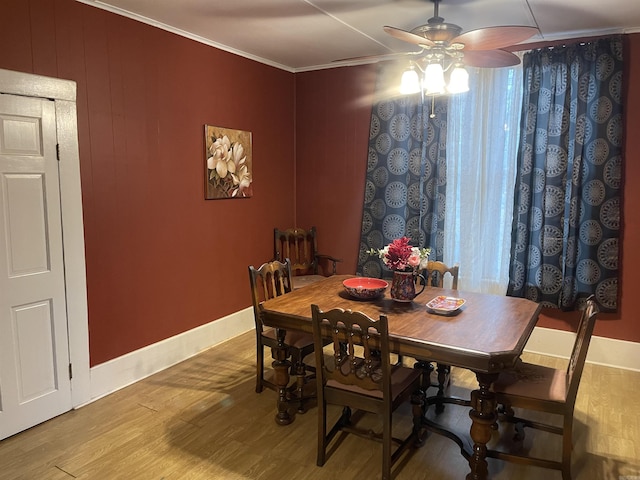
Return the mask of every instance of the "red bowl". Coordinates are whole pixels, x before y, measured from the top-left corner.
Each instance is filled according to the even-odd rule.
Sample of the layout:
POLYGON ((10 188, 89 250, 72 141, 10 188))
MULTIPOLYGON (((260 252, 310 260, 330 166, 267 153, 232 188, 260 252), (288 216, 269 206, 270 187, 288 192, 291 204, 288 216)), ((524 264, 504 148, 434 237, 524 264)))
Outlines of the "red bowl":
POLYGON ((361 277, 354 277, 343 281, 343 285, 346 291, 352 296, 359 299, 373 299, 379 297, 385 290, 388 286, 388 282, 377 278, 361 277))

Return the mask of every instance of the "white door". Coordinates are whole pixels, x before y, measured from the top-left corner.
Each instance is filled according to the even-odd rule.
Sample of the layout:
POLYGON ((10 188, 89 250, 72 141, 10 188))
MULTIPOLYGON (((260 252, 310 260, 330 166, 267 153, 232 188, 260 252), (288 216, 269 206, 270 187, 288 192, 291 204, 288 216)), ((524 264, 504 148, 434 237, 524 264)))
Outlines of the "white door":
POLYGON ((54 102, 49 100, 1 94, 0 99, 0 440, 71 409, 71 390, 66 306, 58 165, 56 150, 56 123, 54 102))

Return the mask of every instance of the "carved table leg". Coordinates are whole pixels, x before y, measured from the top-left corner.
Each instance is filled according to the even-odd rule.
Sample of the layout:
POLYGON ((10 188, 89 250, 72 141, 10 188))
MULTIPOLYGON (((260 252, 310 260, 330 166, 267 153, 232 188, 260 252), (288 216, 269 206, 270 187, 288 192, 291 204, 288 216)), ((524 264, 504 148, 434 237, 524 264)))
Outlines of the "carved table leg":
POLYGON ((431 385, 431 375, 434 369, 433 365, 430 362, 418 359, 414 365, 413 369, 418 369, 422 371, 421 384, 421 390, 426 394, 427 390, 431 385))
POLYGON ((278 388, 277 413, 275 417, 276 422, 280 425, 288 425, 294 420, 288 412, 287 388, 289 383, 289 371, 291 364, 287 359, 289 354, 284 342, 286 331, 281 329, 276 329, 278 341, 278 347, 272 349, 272 356, 274 360, 272 364, 274 371, 274 382, 278 388))
MULTIPOLYGON (((438 363, 437 366, 438 390, 437 395, 439 397, 444 397, 444 392, 448 379, 449 371, 449 367, 446 365, 438 363)), ((439 414, 443 412, 445 407, 443 402, 436 402, 435 408, 435 412, 439 414)))
POLYGON ((488 465, 486 460, 487 444, 491 437, 492 427, 496 420, 496 403, 495 394, 490 391, 491 383, 497 378, 498 374, 493 374, 475 373, 479 384, 479 390, 474 390, 471 394, 471 405, 472 409, 469 414, 472 420, 470 435, 474 442, 472 455, 469 460, 471 472, 466 476, 466 480, 486 480, 488 477, 488 465))

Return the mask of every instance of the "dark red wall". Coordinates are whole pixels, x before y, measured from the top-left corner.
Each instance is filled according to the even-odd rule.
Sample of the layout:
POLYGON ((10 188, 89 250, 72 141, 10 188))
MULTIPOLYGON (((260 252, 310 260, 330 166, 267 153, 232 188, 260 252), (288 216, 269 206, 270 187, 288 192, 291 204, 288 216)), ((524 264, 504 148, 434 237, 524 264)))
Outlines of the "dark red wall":
MULTIPOLYGON (((262 263, 272 257, 272 227, 317 225, 321 251, 343 257, 340 273, 356 272, 368 144, 369 118, 377 66, 373 65, 291 74, 71 0, 3 0, 0 6, 0 68, 74 80, 78 87, 78 125, 85 231, 91 362, 93 366, 250 306, 247 265, 262 263), (254 196, 249 199, 204 201, 204 127, 205 123, 253 132, 254 196)), ((633 273, 640 268, 638 214, 640 189, 633 189, 629 179, 640 179, 640 138, 630 133, 627 140, 621 311, 597 325, 596 334, 640 342, 633 294, 640 282, 633 273)), ((640 35, 630 35, 628 86, 640 82, 640 35)), ((627 132, 637 132, 640 127, 640 91, 629 91, 627 110, 627 132)), ((544 318, 540 325, 567 329, 566 319, 544 318)))
MULTIPOLYGON (((297 204, 297 220, 300 225, 319 224, 322 249, 328 252, 337 252, 346 258, 339 270, 344 273, 354 273, 356 268, 367 156, 368 131, 375 66, 358 66, 296 74, 297 204)), ((620 281, 620 308, 617 314, 601 315, 595 331, 596 335, 640 343, 640 325, 635 296, 640 289, 640 278, 637 274, 640 269, 640 189, 634 184, 640 180, 640 102, 640 89, 631 87, 640 85, 640 34, 626 36, 625 60, 628 69, 624 82, 629 90, 625 110, 626 127, 622 251, 621 257, 622 269, 620 281)), ((565 330, 575 328, 575 314, 549 309, 540 317, 539 326, 565 330)))
POLYGON ((95 365, 250 306, 247 265, 267 261, 273 256, 273 226, 294 224, 294 75, 71 0, 3 0, 0 6, 0 68, 74 80, 78 87, 78 125, 85 231, 91 365, 95 365), (204 201, 204 124, 252 131, 254 196, 248 199, 204 201))
POLYGON ((370 116, 377 69, 374 64, 356 67, 331 69, 296 74, 296 217, 299 226, 315 225, 318 230, 318 248, 323 252, 343 259, 338 268, 339 273, 355 273, 359 249, 367 158, 370 116))

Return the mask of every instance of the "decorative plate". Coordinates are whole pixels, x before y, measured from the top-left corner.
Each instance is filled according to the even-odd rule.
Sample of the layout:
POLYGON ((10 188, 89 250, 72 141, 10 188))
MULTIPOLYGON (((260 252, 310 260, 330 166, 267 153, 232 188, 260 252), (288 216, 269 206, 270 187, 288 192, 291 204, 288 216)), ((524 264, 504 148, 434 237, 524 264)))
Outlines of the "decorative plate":
POLYGON ((379 297, 385 290, 388 286, 388 282, 380 279, 365 277, 353 277, 355 278, 350 278, 343 281, 343 285, 346 291, 352 296, 359 299, 373 299, 379 297))
POLYGON ((450 314, 460 309, 464 304, 465 300, 461 298, 444 296, 437 296, 425 305, 427 308, 435 313, 442 314, 450 314))

